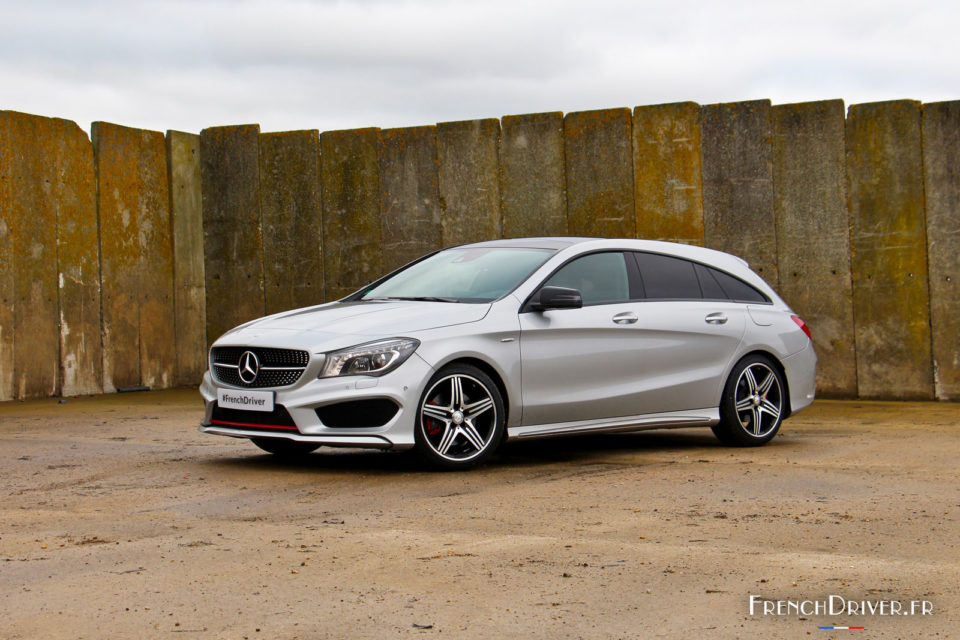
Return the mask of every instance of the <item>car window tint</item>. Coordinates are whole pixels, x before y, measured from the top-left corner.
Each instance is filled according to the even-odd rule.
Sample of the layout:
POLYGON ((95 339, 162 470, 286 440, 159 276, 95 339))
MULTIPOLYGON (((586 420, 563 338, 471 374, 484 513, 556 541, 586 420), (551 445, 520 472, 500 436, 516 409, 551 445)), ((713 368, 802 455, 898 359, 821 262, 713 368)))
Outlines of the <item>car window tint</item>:
POLYGON ((543 286, 556 286, 580 290, 584 305, 624 301, 629 300, 629 288, 627 270, 623 254, 618 251, 592 254, 575 259, 563 267, 545 282, 543 286))
POLYGON ((721 271, 711 268, 710 272, 715 277, 719 284, 730 299, 741 302, 769 302, 769 299, 762 293, 750 285, 742 281, 735 277, 721 271))
POLYGON ((683 259, 663 255, 639 252, 634 254, 637 260, 645 292, 645 297, 649 299, 698 299, 702 298, 700 288, 693 263, 683 259))
POLYGON ((726 293, 720 286, 713 274, 711 269, 699 264, 695 264, 695 268, 700 284, 702 292, 704 298, 710 300, 725 300, 729 299, 726 293))

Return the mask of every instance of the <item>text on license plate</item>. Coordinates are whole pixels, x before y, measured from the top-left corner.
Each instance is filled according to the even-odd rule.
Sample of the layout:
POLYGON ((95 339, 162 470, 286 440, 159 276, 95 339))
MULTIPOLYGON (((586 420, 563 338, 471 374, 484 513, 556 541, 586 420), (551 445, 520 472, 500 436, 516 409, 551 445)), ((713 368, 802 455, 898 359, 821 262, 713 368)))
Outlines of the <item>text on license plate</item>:
POLYGON ((274 409, 274 392, 270 391, 259 391, 228 389, 219 388, 218 391, 218 405, 222 408, 252 411, 272 412, 274 409))

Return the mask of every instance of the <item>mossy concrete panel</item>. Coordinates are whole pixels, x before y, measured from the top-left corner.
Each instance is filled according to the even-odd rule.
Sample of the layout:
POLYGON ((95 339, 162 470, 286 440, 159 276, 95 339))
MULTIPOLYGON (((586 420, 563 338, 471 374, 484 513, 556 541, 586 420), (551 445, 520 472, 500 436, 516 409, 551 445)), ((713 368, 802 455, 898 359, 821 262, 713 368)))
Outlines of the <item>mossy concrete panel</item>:
POLYGON ((439 197, 436 128, 432 126, 385 129, 380 132, 379 164, 382 262, 383 271, 388 272, 440 247, 442 239, 441 215, 439 197))
POLYGON ((320 178, 320 143, 317 129, 260 134, 260 194, 263 237, 263 257, 265 309, 268 314, 322 303, 324 299, 324 284, 322 254, 322 208, 320 178))
POLYGON ((851 261, 859 395, 866 398, 926 399, 933 397, 927 257, 924 216, 924 194, 920 104, 912 101, 889 102, 854 105, 849 108, 845 130, 852 257, 851 261))
POLYGON ((631 112, 626 107, 600 110, 568 113, 564 119, 564 138, 568 233, 574 236, 587 236, 632 238, 636 236, 636 221, 634 201, 634 183, 631 112))
POLYGON ((499 178, 499 155, 500 123, 498 118, 439 123, 436 130, 438 151, 439 173, 438 185, 441 205, 442 245, 449 246, 500 238, 502 231, 499 178))
POLYGON ((506 116, 502 117, 502 133, 500 153, 500 181, 503 223, 503 237, 557 236, 568 235, 564 153, 563 114, 558 112, 506 116))
POLYGON ((102 393, 102 367, 100 265, 94 160, 92 145, 89 136, 72 121, 53 120, 51 136, 58 146, 55 153, 56 177, 53 196, 58 203, 58 232, 57 243, 60 325, 60 356, 62 380, 62 396, 102 393))
POLYGON ((265 307, 264 297, 261 228, 259 165, 259 125, 238 125, 208 128, 201 131, 200 140, 204 250, 204 275, 206 290, 206 337, 208 344, 233 327, 264 315, 265 307))
POLYGON ((359 129, 323 132, 320 137, 321 153, 321 175, 323 210, 323 257, 326 299, 335 300, 351 293, 383 273, 380 248, 381 234, 379 169, 379 128, 359 129))
POLYGON ((779 293, 811 328, 818 358, 817 389, 820 395, 839 397, 856 397, 857 387, 848 218, 846 204, 846 185, 843 101, 834 100, 774 106, 773 111, 773 159, 779 293))
POLYGON ((11 400, 15 397, 14 372, 15 368, 14 345, 15 311, 14 307, 15 295, 15 264, 13 246, 13 224, 11 196, 12 178, 11 171, 13 159, 9 146, 11 119, 7 112, 0 112, 0 402, 11 400))
POLYGON ((178 385, 198 385, 206 367, 206 316, 204 276, 202 203, 199 135, 167 130, 166 139, 173 255, 176 362, 175 380, 178 385))
POLYGON ((641 238, 671 241, 703 246, 704 240, 701 157, 700 106, 692 102, 635 107, 633 114, 632 136, 637 236, 641 238))
POLYGON ((769 99, 735 103, 706 105, 701 108, 701 141, 703 188, 704 235, 706 246, 736 255, 748 261, 752 269, 774 287, 778 286, 771 136, 771 108, 769 99))
POLYGON ((960 176, 960 101, 924 104, 922 123, 927 246, 928 251, 933 367, 936 396, 941 399, 960 400, 960 286, 960 176))
MULTIPOLYGON (((12 297, 12 315, 9 306, 5 314, 3 331, 12 330, 13 368, 4 372, 4 377, 12 375, 12 395, 19 399, 57 395, 60 391, 60 359, 59 302, 57 258, 57 217, 60 204, 57 197, 62 191, 65 176, 60 176, 58 154, 61 150, 61 135, 66 122, 37 116, 7 111, 1 112, 0 169, 4 185, 2 207, 6 227, 7 271, 12 267, 13 278, 0 287, 0 292, 12 297)), ((10 383, 5 383, 5 396, 10 390, 10 383)))
POLYGON ((173 273, 173 249, 170 216, 165 137, 161 132, 141 130, 103 122, 94 122, 92 130, 97 175, 101 254, 101 281, 103 320, 103 370, 104 390, 111 391, 125 387, 143 385, 153 388, 166 388, 175 385, 175 347, 173 273))

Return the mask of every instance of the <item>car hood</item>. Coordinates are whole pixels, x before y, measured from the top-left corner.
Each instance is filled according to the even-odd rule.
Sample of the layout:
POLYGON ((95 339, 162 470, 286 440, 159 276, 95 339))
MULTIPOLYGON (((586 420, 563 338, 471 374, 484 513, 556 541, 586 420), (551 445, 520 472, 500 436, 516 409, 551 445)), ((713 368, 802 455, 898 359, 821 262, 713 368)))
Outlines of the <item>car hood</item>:
POLYGON ((363 341, 391 337, 409 337, 419 331, 479 321, 488 313, 491 304, 448 303, 419 301, 371 301, 367 302, 338 302, 281 313, 255 320, 230 330, 217 340, 217 344, 251 345, 333 349, 363 341))

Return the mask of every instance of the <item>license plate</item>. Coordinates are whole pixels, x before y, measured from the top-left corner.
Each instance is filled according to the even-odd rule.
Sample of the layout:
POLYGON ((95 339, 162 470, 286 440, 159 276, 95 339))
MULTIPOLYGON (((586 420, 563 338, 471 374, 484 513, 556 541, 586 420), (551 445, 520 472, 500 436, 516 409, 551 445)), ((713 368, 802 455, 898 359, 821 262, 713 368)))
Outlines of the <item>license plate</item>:
POLYGON ((220 388, 218 391, 218 405, 222 408, 250 411, 272 412, 274 409, 274 392, 270 391, 256 391, 246 390, 224 389, 220 388))

